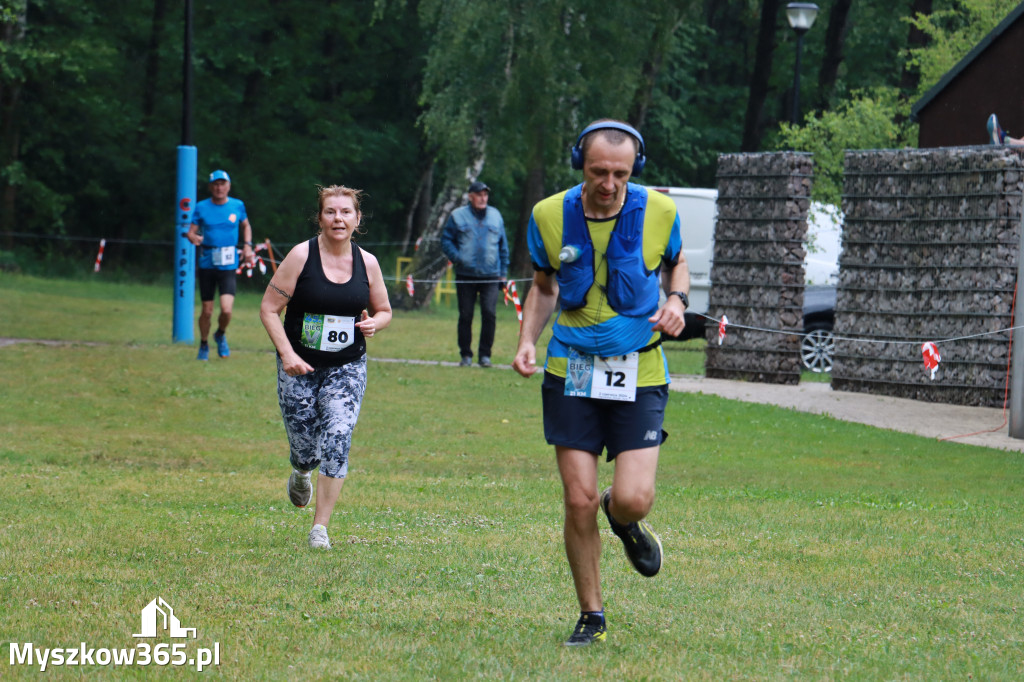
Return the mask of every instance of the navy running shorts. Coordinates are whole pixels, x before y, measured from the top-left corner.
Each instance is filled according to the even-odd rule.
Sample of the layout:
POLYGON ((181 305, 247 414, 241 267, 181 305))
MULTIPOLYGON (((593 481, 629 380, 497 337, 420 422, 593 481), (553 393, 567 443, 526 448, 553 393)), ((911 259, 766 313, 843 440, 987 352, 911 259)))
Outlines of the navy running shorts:
POLYGON ((545 372, 542 388, 543 418, 545 439, 551 445, 572 448, 592 453, 598 456, 606 449, 608 462, 622 452, 659 446, 669 435, 663 430, 664 414, 668 399, 668 386, 637 387, 635 402, 629 402, 564 396, 565 379, 545 372))

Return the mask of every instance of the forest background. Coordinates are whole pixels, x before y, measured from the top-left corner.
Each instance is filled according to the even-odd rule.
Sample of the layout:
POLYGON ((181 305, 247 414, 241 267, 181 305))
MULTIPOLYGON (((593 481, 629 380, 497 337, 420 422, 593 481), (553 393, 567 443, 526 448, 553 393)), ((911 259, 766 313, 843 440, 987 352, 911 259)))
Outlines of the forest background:
MULTIPOLYGON (((530 272, 524 229, 534 202, 579 180, 568 164, 568 150, 583 125, 597 117, 623 118, 643 130, 649 161, 642 179, 648 185, 713 187, 719 154, 788 148, 816 152, 818 198, 838 203, 837 164, 842 150, 917 145, 909 107, 1017 4, 1012 0, 824 0, 803 45, 799 125, 790 125, 796 39, 780 0, 624 0, 613 5, 583 0, 251 0, 238 4, 193 0, 194 141, 199 153, 199 199, 207 196, 204 178, 217 167, 232 173, 233 195, 245 200, 257 240, 288 246, 315 233, 316 185, 340 183, 365 190, 366 234, 360 239, 380 256, 416 255, 418 277, 439 274, 437 234, 448 213, 462 202, 468 182, 478 177, 492 187, 491 203, 503 212, 512 249, 514 277, 530 272)), ((113 268, 137 278, 171 278, 176 147, 181 141, 185 2, 149 0, 114 5, 103 0, 0 0, 0 267, 67 274, 66 260, 92 265, 67 245, 94 253, 98 238, 112 240, 113 268)))

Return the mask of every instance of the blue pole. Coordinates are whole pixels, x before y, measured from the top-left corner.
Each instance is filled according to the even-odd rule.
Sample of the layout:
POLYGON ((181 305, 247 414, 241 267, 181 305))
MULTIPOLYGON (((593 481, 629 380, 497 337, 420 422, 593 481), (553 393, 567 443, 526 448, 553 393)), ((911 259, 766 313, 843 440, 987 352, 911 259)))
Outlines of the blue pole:
POLYGON ((175 255, 174 270, 175 274, 173 340, 177 343, 193 343, 193 326, 195 285, 195 248, 185 236, 191 224, 195 201, 194 195, 197 187, 197 147, 182 145, 177 147, 177 196, 175 230, 175 255))

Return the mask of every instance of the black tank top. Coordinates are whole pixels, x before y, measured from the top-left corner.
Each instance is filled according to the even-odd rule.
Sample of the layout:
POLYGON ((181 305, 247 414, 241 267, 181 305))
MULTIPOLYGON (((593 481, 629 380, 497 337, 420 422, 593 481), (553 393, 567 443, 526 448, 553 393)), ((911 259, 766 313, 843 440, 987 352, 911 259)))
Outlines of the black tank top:
POLYGON ((294 293, 287 306, 284 323, 287 338, 298 355, 315 368, 340 366, 359 359, 365 354, 365 340, 362 333, 354 324, 369 305, 369 289, 368 278, 360 248, 352 243, 352 277, 342 285, 328 280, 324 273, 317 238, 313 237, 308 244, 309 254, 297 281, 294 293))

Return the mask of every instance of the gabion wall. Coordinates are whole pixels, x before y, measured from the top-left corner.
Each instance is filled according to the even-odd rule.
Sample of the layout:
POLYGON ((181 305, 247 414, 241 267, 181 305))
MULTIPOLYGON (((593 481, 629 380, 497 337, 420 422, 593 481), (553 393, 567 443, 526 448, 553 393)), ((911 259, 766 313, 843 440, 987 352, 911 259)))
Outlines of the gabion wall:
POLYGON ((799 334, 802 330, 805 241, 811 186, 812 160, 809 154, 785 152, 770 154, 731 154, 719 156, 718 165, 718 206, 708 315, 717 319, 726 315, 730 323, 756 329, 728 327, 724 344, 718 344, 718 325, 708 322, 705 376, 785 384, 798 384, 801 371, 799 334))
POLYGON ((845 215, 834 333, 837 337, 832 379, 832 388, 955 404, 993 406, 1003 405, 1009 348, 1008 333, 992 333, 1012 327, 1011 312, 1019 251, 1024 187, 1024 155, 1019 147, 987 146, 920 150, 879 150, 846 153, 843 210, 845 215), (933 381, 922 360, 922 342, 934 341, 942 358, 933 381))

